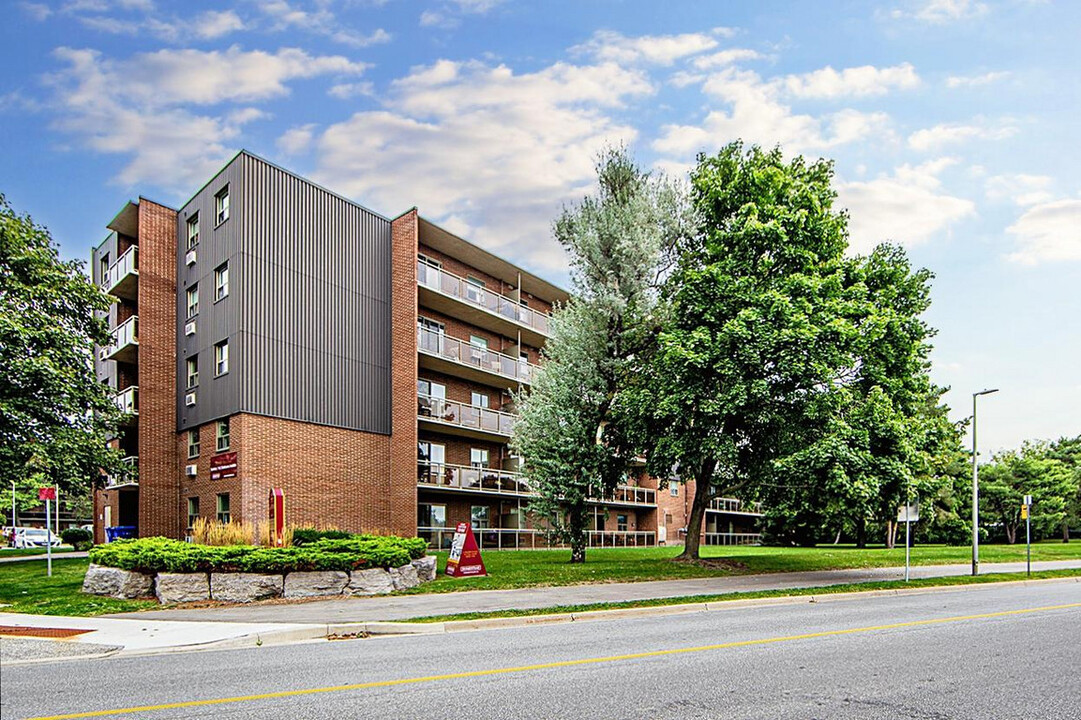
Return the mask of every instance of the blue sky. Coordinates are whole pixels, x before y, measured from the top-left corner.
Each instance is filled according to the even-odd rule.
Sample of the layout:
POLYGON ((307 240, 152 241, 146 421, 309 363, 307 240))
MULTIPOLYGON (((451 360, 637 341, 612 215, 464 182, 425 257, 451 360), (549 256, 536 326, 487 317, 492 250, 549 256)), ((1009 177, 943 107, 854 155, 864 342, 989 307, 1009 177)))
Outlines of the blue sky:
POLYGON ((213 3, 150 0, 13 0, 0 31, 0 192, 51 229, 66 257, 85 258, 125 199, 141 195, 178 207, 235 151, 245 147, 390 216, 417 204, 423 215, 558 282, 565 282, 565 263, 548 230, 552 217, 591 188, 593 155, 604 143, 625 142, 644 166, 682 175, 700 151, 711 152, 737 137, 836 162, 839 202, 849 210, 855 252, 887 239, 906 245, 914 262, 936 273, 929 322, 938 328, 933 371, 958 419, 969 415, 972 391, 999 386, 1000 394, 980 401, 981 447, 1011 448, 1026 440, 1081 434, 1081 149, 1078 130, 1081 113, 1081 3, 1032 0, 888 0, 884 2, 668 2, 464 0, 241 0, 213 3))

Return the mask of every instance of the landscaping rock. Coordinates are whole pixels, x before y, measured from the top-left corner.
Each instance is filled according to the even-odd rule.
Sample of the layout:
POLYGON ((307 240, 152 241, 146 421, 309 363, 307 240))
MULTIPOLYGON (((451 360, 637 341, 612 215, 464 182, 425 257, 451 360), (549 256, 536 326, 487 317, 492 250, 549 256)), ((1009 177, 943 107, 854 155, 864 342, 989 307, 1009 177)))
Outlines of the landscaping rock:
POLYGON ((284 585, 284 597, 312 597, 336 595, 341 594, 349 582, 349 573, 342 571, 300 571, 292 572, 285 576, 284 585))
POLYGON ((212 573, 210 580, 211 597, 215 600, 238 603, 243 603, 270 598, 281 597, 283 590, 283 576, 275 574, 241 573, 212 573))
POLYGON ((84 579, 82 590, 86 593, 109 596, 126 599, 131 599, 149 596, 153 594, 154 577, 145 574, 121 569, 90 564, 84 579))
POLYGON ((418 586, 420 582, 417 569, 411 563, 398 568, 392 568, 389 572, 395 590, 400 590, 409 589, 418 586))
POLYGON ((346 591, 352 595, 375 595, 388 594, 394 590, 394 584, 390 574, 386 570, 379 568, 372 568, 363 570, 356 570, 350 573, 350 580, 346 591))
POLYGON ((209 600, 210 594, 210 585, 208 575, 204 573, 159 573, 156 578, 155 587, 155 593, 160 603, 177 603, 209 600))
POLYGON ((418 578, 421 583, 432 581, 436 578, 437 570, 437 560, 435 556, 426 556, 421 558, 413 560, 411 564, 416 570, 418 578))

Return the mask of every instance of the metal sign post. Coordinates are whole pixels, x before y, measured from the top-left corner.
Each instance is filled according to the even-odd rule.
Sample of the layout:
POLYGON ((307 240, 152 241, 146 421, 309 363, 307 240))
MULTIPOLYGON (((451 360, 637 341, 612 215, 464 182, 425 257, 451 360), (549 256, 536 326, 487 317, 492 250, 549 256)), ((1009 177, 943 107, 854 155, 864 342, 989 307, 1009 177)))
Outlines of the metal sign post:
POLYGON ((1031 515, 1032 495, 1025 495, 1022 507, 1022 515, 1026 522, 1026 555, 1027 575, 1031 577, 1031 515))
POLYGON ((39 500, 45 500, 46 539, 47 555, 47 576, 52 577, 52 556, 51 547, 52 533, 50 528, 51 520, 51 501, 56 499, 56 489, 51 487, 39 488, 39 500))
POLYGON ((919 516, 918 499, 916 503, 909 502, 899 508, 898 513, 898 522, 904 522, 906 527, 905 539, 906 543, 905 560, 905 581, 908 582, 910 578, 910 551, 911 523, 919 520, 919 516))

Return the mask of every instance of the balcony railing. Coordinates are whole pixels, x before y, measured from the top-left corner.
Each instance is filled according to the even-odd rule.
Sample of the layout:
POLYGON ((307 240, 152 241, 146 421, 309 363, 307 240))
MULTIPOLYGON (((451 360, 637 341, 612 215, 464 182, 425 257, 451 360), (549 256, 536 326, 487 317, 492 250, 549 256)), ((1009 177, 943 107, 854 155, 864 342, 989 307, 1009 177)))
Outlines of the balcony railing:
POLYGON ((720 512, 759 515, 761 514, 761 503, 757 502, 748 504, 733 498, 716 498, 710 502, 707 509, 720 512))
POLYGON ((138 275, 138 246, 132 245, 109 267, 102 283, 102 290, 123 297, 128 297, 133 294, 135 279, 138 275), (119 287, 123 281, 123 287, 119 287))
POLYGON ((513 414, 425 395, 418 395, 418 417, 460 427, 502 435, 510 436, 516 418, 513 414))
POLYGON ((761 533, 705 533, 705 545, 758 545, 761 541, 761 533))
POLYGON ((130 359, 125 356, 138 347, 138 316, 131 316, 112 331, 113 342, 101 350, 101 359, 130 359))
POLYGON ((524 360, 515 358, 447 336, 442 333, 418 327, 417 341, 420 352, 446 359, 459 364, 475 367, 488 372, 524 383, 529 383, 536 366, 524 360))
POLYGON ((127 456, 122 459, 122 463, 126 466, 123 473, 118 475, 107 475, 105 484, 109 487, 115 487, 138 484, 138 456, 127 456))
POLYGON ((114 396, 114 400, 121 411, 127 415, 134 416, 138 414, 138 386, 132 386, 120 391, 114 396))
MULTIPOLYGON (((453 464, 418 461, 418 486, 479 492, 488 492, 526 496, 534 495, 526 477, 521 473, 491 468, 478 468, 453 464)), ((619 485, 609 497, 592 501, 651 506, 655 505, 655 490, 625 485, 619 485)))
MULTIPOLYGON (((557 542, 549 542, 548 536, 541 529, 474 528, 474 534, 480 549, 540 549, 566 546, 557 542)), ((655 533, 647 531, 588 531, 588 547, 647 547, 656 545, 655 533)), ((455 532, 455 527, 417 527, 417 536, 427 540, 432 548, 443 549, 449 548, 455 532)))
POLYGON ((418 283, 443 294, 476 305, 502 317, 521 324, 543 334, 548 335, 549 317, 546 313, 526 307, 513 300, 439 268, 434 267, 423 262, 418 262, 418 283))

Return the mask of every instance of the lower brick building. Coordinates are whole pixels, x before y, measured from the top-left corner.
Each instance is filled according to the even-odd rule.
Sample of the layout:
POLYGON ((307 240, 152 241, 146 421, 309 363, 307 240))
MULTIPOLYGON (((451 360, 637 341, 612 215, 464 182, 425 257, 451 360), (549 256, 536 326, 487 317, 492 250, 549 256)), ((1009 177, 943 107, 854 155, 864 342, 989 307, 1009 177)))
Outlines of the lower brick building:
MULTIPOLYGON (((113 442, 125 455, 128 472, 108 478, 95 500, 96 539, 126 535, 185 537, 196 518, 267 522, 270 489, 285 491, 287 522, 335 526, 343 530, 419 535, 442 547, 459 521, 471 521, 482 547, 533 548, 545 543, 525 509, 532 493, 507 445, 515 418, 512 393, 529 385, 547 335, 552 306, 567 299, 567 292, 424 219, 415 208, 390 219, 246 152, 241 152, 178 210, 141 198, 127 204, 108 225, 111 234, 93 252, 93 277, 116 301, 108 312, 114 340, 96 354, 98 377, 114 389, 128 420, 113 442)), ((644 546, 676 541, 686 524, 682 491, 658 491, 656 481, 643 474, 596 502, 591 544, 644 546)), ((752 542, 755 513, 720 503, 704 526, 706 542, 752 542)))

